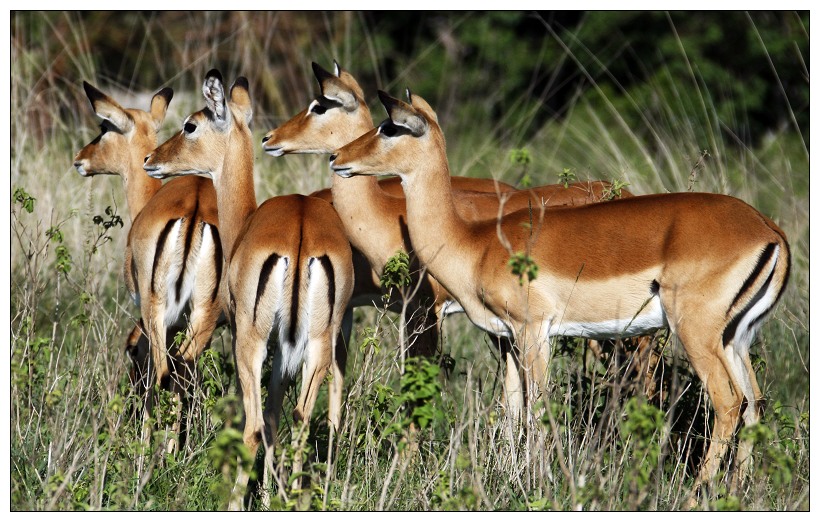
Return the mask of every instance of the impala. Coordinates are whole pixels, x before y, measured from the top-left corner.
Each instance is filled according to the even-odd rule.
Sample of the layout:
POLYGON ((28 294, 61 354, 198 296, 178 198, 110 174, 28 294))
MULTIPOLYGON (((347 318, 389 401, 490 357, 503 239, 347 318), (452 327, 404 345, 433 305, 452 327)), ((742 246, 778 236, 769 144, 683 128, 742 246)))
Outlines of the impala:
MULTIPOLYGON (((174 363, 181 361, 186 372, 193 372, 193 361, 208 345, 221 311, 218 295, 222 270, 222 256, 214 188, 209 180, 192 178, 175 180, 163 186, 160 181, 147 176, 142 167, 143 158, 156 146, 158 128, 164 119, 174 91, 167 87, 153 96, 149 111, 122 108, 117 102, 85 81, 84 89, 95 113, 102 119, 101 134, 77 153, 73 165, 82 176, 113 174, 122 177, 132 224, 128 234, 125 254, 124 273, 127 288, 140 309, 142 319, 128 337, 127 349, 134 361, 134 373, 145 367, 140 339, 143 328, 147 333, 155 384, 166 386, 170 377, 169 356, 174 363), (187 306, 188 316, 183 343, 169 353, 167 331, 173 327, 178 332, 187 306)), ((171 382, 175 386, 182 386, 184 382, 171 382)))
MULTIPOLYGON (((714 424, 709 447, 694 484, 692 500, 702 484, 715 476, 742 415, 745 426, 759 422, 762 396, 750 361, 749 348, 756 332, 784 290, 790 270, 789 246, 783 232, 769 219, 737 198, 717 194, 685 193, 640 196, 593 205, 542 209, 534 218, 528 211, 506 214, 498 220, 467 222, 459 215, 451 190, 444 136, 427 102, 408 92, 409 104, 379 91, 379 96, 390 118, 331 156, 331 167, 338 176, 398 174, 406 196, 409 233, 418 256, 437 279, 463 307, 471 321, 487 331, 514 338, 523 354, 522 361, 527 384, 543 390, 548 378, 549 337, 559 335, 601 338, 642 334, 667 326, 681 341, 691 365, 707 389, 714 408, 714 424), (525 253, 540 269, 536 277, 522 282, 507 267, 511 253, 525 253)), ((741 476, 750 464, 751 443, 741 442, 737 454, 741 476)))
MULTIPOLYGON (((302 390, 293 416, 308 423, 323 376, 332 364, 334 376, 331 385, 329 415, 332 428, 339 428, 345 347, 337 342, 353 288, 352 252, 338 216, 329 203, 317 198, 298 195, 274 197, 257 206, 253 181, 253 144, 249 127, 252 111, 247 79, 239 77, 230 89, 230 102, 224 90, 221 74, 215 69, 207 73, 203 86, 206 108, 187 117, 181 131, 145 158, 144 168, 151 176, 160 178, 190 174, 212 178, 215 187, 220 217, 229 292, 229 318, 233 335, 233 346, 245 415, 243 440, 254 456, 264 436, 267 459, 272 459, 271 447, 275 436, 284 393, 290 380, 304 363, 302 390), (262 367, 271 333, 277 340, 265 414, 261 404, 262 367), (266 418, 271 431, 264 433, 266 418)), ((237 478, 237 492, 244 491, 249 477, 243 468, 237 478)), ((231 508, 242 508, 241 496, 234 496, 231 508)))
MULTIPOLYGON (((373 128, 372 118, 361 88, 352 75, 335 63, 334 73, 327 71, 314 62, 312 66, 322 94, 312 101, 307 108, 277 128, 267 133, 263 140, 263 150, 274 157, 292 153, 331 153, 373 128)), ((395 177, 379 182, 373 177, 342 178, 334 175, 330 192, 326 189, 313 194, 331 201, 341 217, 348 237, 354 248, 361 251, 378 274, 389 258, 398 251, 413 253, 414 243, 410 242, 403 227, 407 220, 406 203, 402 192, 396 196, 394 189, 402 190, 395 177)), ((449 177, 457 213, 468 221, 494 219, 500 214, 531 207, 583 204, 601 200, 605 191, 611 189, 611 184, 604 182, 575 183, 568 186, 551 185, 520 191, 490 179, 459 177, 449 177)), ((461 310, 450 294, 431 276, 427 273, 416 305, 423 308, 432 302, 438 325, 424 325, 425 329, 437 335, 443 315, 461 310)), ((508 373, 506 382, 510 394, 519 388, 514 374, 508 373)), ((505 359, 513 356, 508 347, 502 344, 502 353, 505 359)), ((414 316, 429 316, 423 309, 414 316)), ((628 191, 622 190, 622 197, 632 196, 628 191)))

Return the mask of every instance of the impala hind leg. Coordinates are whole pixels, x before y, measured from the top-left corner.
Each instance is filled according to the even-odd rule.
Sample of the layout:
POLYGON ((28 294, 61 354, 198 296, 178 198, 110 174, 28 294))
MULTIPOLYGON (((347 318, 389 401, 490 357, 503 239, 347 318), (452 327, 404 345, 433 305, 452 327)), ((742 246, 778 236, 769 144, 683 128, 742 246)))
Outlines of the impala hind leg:
MULTIPOLYGON (((185 330, 184 340, 179 347, 172 362, 173 366, 171 373, 173 398, 175 409, 174 413, 172 431, 178 437, 182 435, 182 410, 183 398, 188 396, 193 386, 198 379, 196 369, 196 360, 209 346, 221 312, 218 303, 209 299, 205 302, 198 303, 195 295, 192 303, 190 317, 185 330)), ((172 454, 176 449, 177 442, 176 438, 170 438, 166 451, 172 454)))
POLYGON ((521 363, 519 359, 517 351, 512 340, 506 337, 494 336, 492 339, 494 344, 498 347, 504 370, 503 395, 503 401, 507 416, 512 426, 519 426, 522 419, 522 413, 524 406, 524 386, 521 374, 521 363))
MULTIPOLYGON (((763 397, 758 385, 750 357, 748 343, 740 343, 736 341, 726 346, 727 356, 741 388, 746 401, 742 416, 745 428, 759 423, 762 413, 763 397)), ((737 468, 732 480, 732 489, 737 490, 751 471, 753 443, 749 440, 741 440, 738 445, 736 460, 737 468)))
POLYGON ((532 414, 532 407, 546 391, 551 353, 549 336, 540 337, 523 335, 519 339, 519 350, 523 345, 522 366, 524 378, 524 398, 527 405, 528 421, 532 414))
POLYGON ((340 330, 333 348, 333 354, 331 366, 332 377, 329 388, 329 393, 328 416, 332 437, 334 432, 340 428, 343 397, 344 382, 348 352, 348 347, 352 331, 353 319, 353 311, 351 307, 347 307, 342 318, 340 330))
POLYGON ((302 443, 306 433, 309 429, 310 421, 320 387, 328 370, 331 366, 333 353, 333 344, 331 340, 336 340, 331 331, 328 329, 317 338, 310 339, 307 345, 304 366, 303 377, 299 399, 293 413, 294 422, 292 441, 294 452, 293 472, 297 477, 291 487, 299 489, 302 487, 302 480, 298 475, 302 470, 302 443))
MULTIPOLYGON (((264 420, 261 401, 261 389, 262 367, 267 351, 266 340, 246 333, 240 337, 236 333, 251 329, 233 329, 234 348, 238 381, 241 395, 244 414, 243 440, 254 462, 260 442, 264 436, 264 420)), ((241 510, 249 479, 249 474, 240 461, 236 481, 229 506, 229 510, 241 510)))
POLYGON ((701 488, 713 481, 732 441, 740 419, 740 413, 744 398, 742 390, 733 374, 731 366, 724 352, 724 348, 716 336, 709 336, 708 331, 695 331, 696 327, 677 332, 683 343, 691 365, 706 388, 714 410, 714 421, 707 452, 703 459, 689 497, 684 505, 685 510, 697 506, 697 497, 701 488))

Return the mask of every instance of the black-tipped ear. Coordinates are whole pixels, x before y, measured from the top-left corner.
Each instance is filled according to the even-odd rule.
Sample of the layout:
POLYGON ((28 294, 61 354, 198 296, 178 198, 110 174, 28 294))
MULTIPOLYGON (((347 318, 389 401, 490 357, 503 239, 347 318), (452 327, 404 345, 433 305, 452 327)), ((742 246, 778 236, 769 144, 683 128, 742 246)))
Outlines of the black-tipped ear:
POLYGON ((377 90, 378 96, 381 102, 388 111, 389 114, 391 107, 395 106, 398 101, 383 90, 377 90))
POLYGON ((207 80, 210 78, 216 78, 220 83, 224 83, 223 78, 221 74, 216 68, 209 70, 206 74, 205 79, 207 80))
POLYGON ((337 77, 326 70, 317 63, 312 61, 312 68, 315 76, 321 88, 323 81, 329 79, 337 77))
POLYGON ((166 104, 170 104, 174 94, 172 89, 168 87, 166 87, 157 92, 155 96, 160 96, 164 98, 166 102, 166 104))
POLYGON ((105 99, 107 97, 103 93, 93 86, 87 82, 83 80, 83 86, 87 97, 93 106, 93 102, 97 100, 105 99))
POLYGON ((394 98, 379 89, 378 93, 380 100, 386 109, 391 120, 394 124, 406 128, 414 137, 420 137, 427 131, 428 127, 427 120, 413 108, 413 106, 400 100, 394 98))
POLYGON ((109 121, 123 132, 127 133, 133 128, 134 122, 131 116, 113 99, 103 93, 88 83, 83 81, 84 89, 94 112, 101 118, 109 121))
POLYGON ((155 130, 158 131, 165 117, 169 103, 173 97, 173 90, 167 87, 162 89, 154 95, 151 101, 149 110, 155 125, 155 130))
POLYGON ((253 113, 249 90, 249 83, 246 77, 240 75, 234 82, 230 90, 230 95, 232 103, 242 111, 246 123, 250 125, 253 113))
POLYGON ((247 78, 243 76, 239 76, 235 81, 231 89, 232 90, 236 87, 240 87, 247 91, 249 91, 249 82, 247 78))

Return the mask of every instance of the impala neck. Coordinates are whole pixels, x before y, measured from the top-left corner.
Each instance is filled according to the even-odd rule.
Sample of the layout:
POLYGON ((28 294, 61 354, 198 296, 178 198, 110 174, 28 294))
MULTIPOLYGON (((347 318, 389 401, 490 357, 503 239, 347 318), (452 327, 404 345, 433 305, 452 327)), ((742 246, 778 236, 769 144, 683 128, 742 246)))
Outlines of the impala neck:
POLYGON ((126 198, 132 224, 136 218, 151 198, 158 192, 162 185, 161 180, 149 177, 143 168, 143 158, 150 153, 152 149, 132 154, 130 165, 126 168, 122 177, 125 186, 126 198))
POLYGON ((406 209, 409 232, 413 247, 423 264, 427 266, 440 282, 448 286, 439 276, 444 276, 451 270, 435 269, 443 266, 443 260, 447 258, 449 251, 455 249, 459 258, 463 256, 463 245, 470 245, 469 228, 458 213, 452 196, 449 167, 445 151, 441 147, 427 159, 425 164, 409 175, 402 176, 402 184, 406 199, 406 209))
POLYGON ((217 197, 217 205, 219 216, 219 233, 226 261, 230 262, 234 247, 240 231, 247 218, 256 210, 257 206, 253 177, 253 150, 249 131, 243 132, 231 132, 231 136, 228 146, 228 152, 225 156, 222 170, 214 174, 214 186, 217 197))
MULTIPOLYGON (((375 176, 355 176, 347 179, 332 174, 331 190, 335 207, 341 218, 351 244, 365 255, 375 271, 380 275, 384 265, 391 255, 404 248, 401 233, 396 233, 396 218, 394 210, 387 214, 386 210, 398 204, 403 208, 404 204, 403 198, 397 198, 384 192, 375 176)), ((373 128, 370 110, 361 102, 357 124, 347 127, 346 132, 335 134, 337 142, 332 144, 331 150, 340 148, 373 128)))
POLYGON ((401 233, 397 231, 396 212, 388 210, 398 204, 402 209, 404 205, 404 198, 397 198, 384 192, 375 177, 359 176, 346 179, 334 175, 331 188, 334 205, 342 221, 350 242, 366 256, 377 273, 381 274, 383 267, 391 255, 404 248, 401 233))

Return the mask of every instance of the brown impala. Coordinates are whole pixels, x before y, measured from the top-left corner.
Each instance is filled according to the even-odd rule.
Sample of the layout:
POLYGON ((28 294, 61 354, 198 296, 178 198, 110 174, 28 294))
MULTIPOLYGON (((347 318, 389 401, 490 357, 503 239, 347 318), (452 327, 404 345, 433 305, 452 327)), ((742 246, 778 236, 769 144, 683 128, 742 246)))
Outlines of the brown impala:
MULTIPOLYGON (((437 280, 459 301, 473 323, 490 332, 516 339, 529 388, 543 388, 548 377, 549 337, 559 335, 604 338, 642 334, 667 326, 679 337, 691 364, 707 389, 715 411, 711 441, 692 493, 715 475, 742 415, 746 426, 759 422, 761 394, 748 354, 754 335, 783 292, 790 270, 790 254, 785 235, 772 221, 739 199, 719 194, 689 193, 638 196, 601 204, 542 209, 533 218, 527 210, 482 222, 467 222, 458 214, 452 194, 444 135, 427 103, 413 94, 406 103, 379 92, 390 119, 339 150, 331 158, 331 167, 338 176, 394 174, 400 176, 406 197, 409 233, 418 256, 437 280), (525 254, 539 267, 537 277, 522 283, 511 273, 508 263, 512 253, 525 254)), ((748 469, 752 443, 743 440, 737 450, 742 473, 748 469)))
MULTIPOLYGON (((101 134, 77 153, 73 164, 82 176, 114 174, 122 177, 132 224, 127 239, 124 268, 126 285, 132 297, 140 307, 143 325, 147 331, 155 384, 165 386, 171 373, 168 363, 169 355, 180 358, 190 373, 195 359, 208 345, 221 312, 221 302, 218 295, 222 270, 222 255, 219 235, 215 192, 210 180, 195 178, 174 180, 163 186, 160 181, 147 176, 142 167, 143 158, 156 146, 157 133, 174 92, 167 87, 154 95, 148 112, 137 109, 124 109, 114 100, 84 81, 84 89, 95 113, 102 119, 101 134), (172 354, 168 354, 168 329, 181 321, 187 306, 188 312, 184 341, 172 354)), ((144 366, 138 343, 143 328, 137 325, 129 336, 128 351, 134 359, 137 375, 144 366)), ((170 441, 168 449, 173 450, 174 444, 170 441)))
MULTIPOLYGON (((353 288, 352 252, 338 216, 329 203, 317 198, 298 195, 273 197, 257 207, 253 179, 253 142, 249 127, 252 111, 247 79, 239 77, 231 88, 229 101, 219 71, 210 70, 202 86, 207 107, 186 117, 181 131, 145 158, 144 169, 152 176, 160 178, 193 174, 213 179, 220 216, 230 300, 229 309, 235 358, 245 414, 244 441, 253 456, 264 437, 267 465, 271 465, 279 415, 288 383, 304 364, 302 386, 294 417, 307 423, 325 374, 332 365, 329 415, 331 428, 339 429, 345 349, 342 342, 337 341, 353 288), (279 340, 274 352, 271 379, 264 415, 261 402, 261 381, 268 340, 272 334, 279 340), (271 431, 265 432, 265 419, 271 431)), ((240 468, 230 508, 242 508, 242 495, 250 477, 240 468)))

